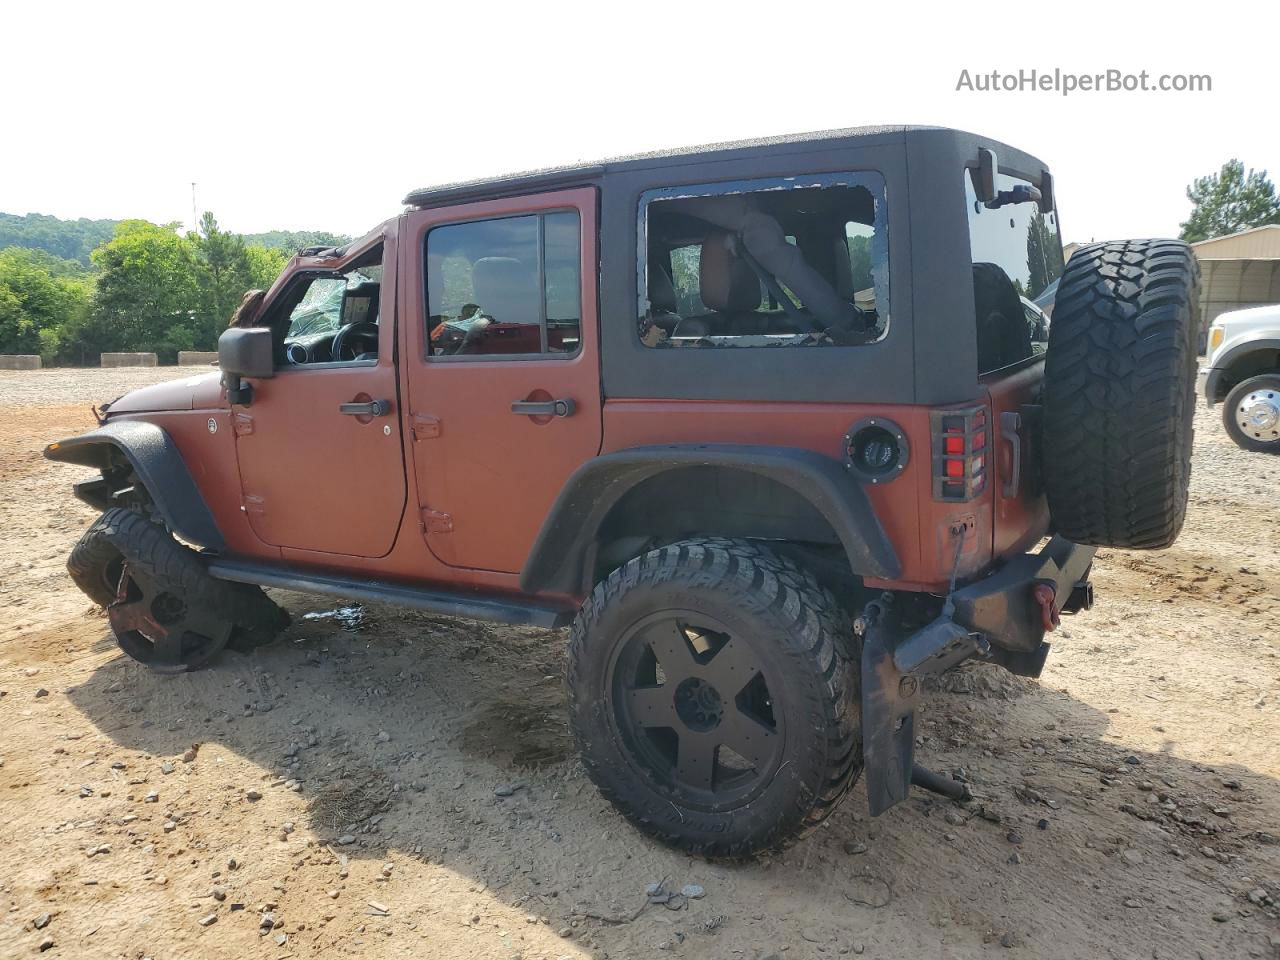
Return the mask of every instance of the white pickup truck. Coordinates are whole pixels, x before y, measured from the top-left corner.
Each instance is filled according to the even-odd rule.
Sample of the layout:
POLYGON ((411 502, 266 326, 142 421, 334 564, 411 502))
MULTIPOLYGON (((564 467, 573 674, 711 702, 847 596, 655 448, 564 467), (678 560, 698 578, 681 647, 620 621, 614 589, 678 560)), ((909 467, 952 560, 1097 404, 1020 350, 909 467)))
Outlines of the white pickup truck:
POLYGON ((1203 392, 1209 406, 1222 402, 1225 431, 1238 446, 1249 451, 1280 453, 1280 305, 1269 305, 1223 313, 1216 318, 1209 330, 1207 366, 1203 373, 1203 392))

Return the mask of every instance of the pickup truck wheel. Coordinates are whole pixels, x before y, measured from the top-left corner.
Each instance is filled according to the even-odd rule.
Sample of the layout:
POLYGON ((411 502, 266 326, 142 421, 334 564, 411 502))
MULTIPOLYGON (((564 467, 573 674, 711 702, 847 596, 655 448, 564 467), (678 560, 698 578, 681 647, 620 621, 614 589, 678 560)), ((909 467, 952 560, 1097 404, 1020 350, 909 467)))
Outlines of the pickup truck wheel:
POLYGON ((596 586, 572 626, 567 673, 571 725, 587 771, 607 799, 639 828, 688 852, 710 857, 740 858, 789 845, 831 813, 862 769, 855 642, 846 613, 808 571, 752 542, 718 539, 683 540, 633 559, 596 586))
POLYGON ((1236 385, 1224 400, 1223 417, 1227 435, 1240 447, 1248 451, 1280 454, 1280 375, 1267 374, 1249 378, 1236 385))
POLYGON ((195 552, 174 540, 166 530, 133 510, 114 508, 105 512, 84 534, 67 561, 72 580, 93 600, 107 608, 109 621, 124 652, 160 672, 178 672, 204 665, 226 646, 245 651, 268 642, 289 623, 288 615, 258 588, 212 578, 195 552))
POLYGON ((1199 267, 1186 243, 1172 240, 1133 240, 1092 244, 1074 253, 1061 278, 1052 320, 1045 372, 1043 429, 1044 483, 1054 529, 1067 539, 1080 544, 1120 548, 1157 549, 1172 545, 1183 524, 1188 496, 1193 429, 1199 267))

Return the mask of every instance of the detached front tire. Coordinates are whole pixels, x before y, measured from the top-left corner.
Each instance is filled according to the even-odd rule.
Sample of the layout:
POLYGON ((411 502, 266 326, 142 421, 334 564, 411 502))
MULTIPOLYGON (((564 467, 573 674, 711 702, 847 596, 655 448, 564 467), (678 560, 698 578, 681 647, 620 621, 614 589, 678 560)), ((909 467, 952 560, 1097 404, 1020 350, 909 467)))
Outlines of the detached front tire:
POLYGON ((115 508, 108 510, 88 529, 69 555, 67 567, 74 582, 94 602, 105 607, 118 643, 124 652, 158 672, 180 672, 197 668, 211 661, 224 647, 246 651, 269 642, 289 621, 288 614, 256 587, 211 578, 196 552, 176 541, 166 530, 131 509, 115 508))
POLYGON ((1194 416, 1199 267, 1187 243, 1171 240, 1134 240, 1091 244, 1074 253, 1061 278, 1053 314, 1045 376, 1043 428, 1045 489, 1055 530, 1075 543, 1118 548, 1157 549, 1172 545, 1183 525, 1189 490, 1194 416))
POLYGON ((709 857, 740 858, 789 845, 829 815, 862 770, 855 641, 846 613, 808 572, 763 547, 747 541, 696 539, 668 545, 632 560, 597 585, 572 626, 567 673, 571 726, 587 771, 607 799, 638 828, 685 851, 709 857))

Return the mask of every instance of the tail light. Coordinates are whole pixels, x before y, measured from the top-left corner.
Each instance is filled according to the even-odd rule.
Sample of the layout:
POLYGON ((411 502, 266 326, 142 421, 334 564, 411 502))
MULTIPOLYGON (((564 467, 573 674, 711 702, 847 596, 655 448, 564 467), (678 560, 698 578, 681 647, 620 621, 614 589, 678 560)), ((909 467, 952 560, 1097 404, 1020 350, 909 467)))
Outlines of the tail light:
POLYGON ((949 501, 969 501, 984 491, 987 474, 988 435, 988 412, 984 406, 932 411, 931 417, 933 452, 933 485, 935 499, 949 501))

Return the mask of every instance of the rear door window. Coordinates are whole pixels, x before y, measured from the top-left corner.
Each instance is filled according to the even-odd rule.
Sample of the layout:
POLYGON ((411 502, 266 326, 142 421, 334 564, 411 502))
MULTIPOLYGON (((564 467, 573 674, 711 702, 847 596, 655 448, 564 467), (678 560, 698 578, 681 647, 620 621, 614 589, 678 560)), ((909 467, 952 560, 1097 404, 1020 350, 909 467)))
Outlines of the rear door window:
POLYGON ((517 356, 562 355, 578 352, 581 320, 579 216, 574 210, 444 225, 430 231, 426 242, 428 326, 431 359, 496 355, 517 356))

